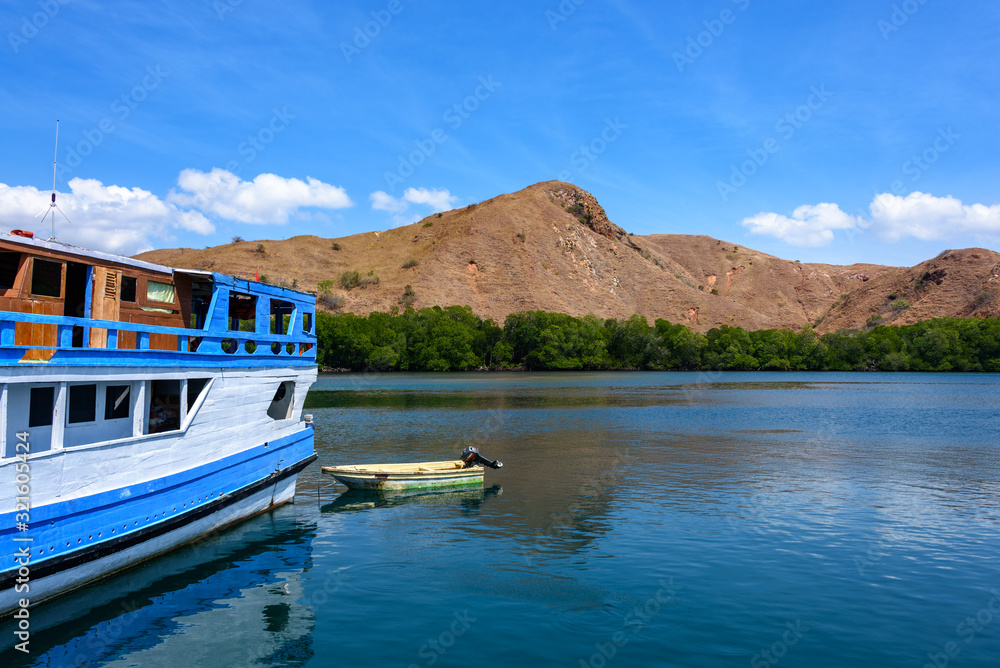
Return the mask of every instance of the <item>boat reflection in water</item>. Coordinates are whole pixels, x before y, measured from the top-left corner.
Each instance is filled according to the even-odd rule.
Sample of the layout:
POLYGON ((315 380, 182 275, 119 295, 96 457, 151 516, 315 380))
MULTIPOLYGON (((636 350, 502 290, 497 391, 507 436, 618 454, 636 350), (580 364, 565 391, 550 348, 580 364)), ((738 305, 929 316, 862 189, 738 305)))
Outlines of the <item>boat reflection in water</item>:
POLYGON ((487 500, 502 494, 504 488, 496 484, 488 488, 463 489, 447 488, 392 491, 378 491, 355 489, 348 489, 331 502, 321 507, 322 513, 339 512, 353 512, 400 506, 406 504, 450 506, 461 504, 466 511, 478 510, 487 500))
POLYGON ((296 521, 296 509, 285 505, 136 568, 63 597, 31 612, 31 656, 12 649, 16 638, 12 619, 0 625, 0 665, 90 666, 112 662, 127 665, 243 665, 305 662, 313 656, 312 634, 315 624, 314 609, 303 596, 302 575, 312 567, 312 541, 316 528, 296 521))

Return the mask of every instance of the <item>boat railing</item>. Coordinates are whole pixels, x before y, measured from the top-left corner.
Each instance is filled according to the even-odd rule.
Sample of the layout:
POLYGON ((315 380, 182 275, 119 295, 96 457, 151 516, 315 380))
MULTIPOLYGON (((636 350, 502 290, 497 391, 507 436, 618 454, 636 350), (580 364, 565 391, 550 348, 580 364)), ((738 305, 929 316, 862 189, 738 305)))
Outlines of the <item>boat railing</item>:
MULTIPOLYGON (((52 358, 86 361, 92 364, 121 362, 137 351, 149 351, 166 354, 172 360, 179 361, 177 355, 194 358, 218 357, 234 360, 244 358, 246 362, 264 364, 269 360, 283 365, 295 359, 298 363, 315 364, 316 338, 313 333, 301 332, 286 334, 182 328, 64 316, 10 312, 0 312, 0 360, 7 362, 14 361, 13 355, 23 354, 25 361, 45 361, 52 358), (121 333, 134 333, 134 347, 124 344, 121 333), (47 336, 31 335, 32 328, 43 328, 49 331, 47 336), (167 349, 162 346, 165 337, 172 342, 176 336, 176 344, 167 349), (36 351, 46 351, 39 360, 28 355, 36 351), (106 332, 106 336, 90 337, 90 331, 106 332), (152 337, 158 337, 160 344, 151 346, 152 337), (95 338, 103 341, 103 345, 93 345, 95 338), (40 338, 50 345, 37 345, 40 338)), ((148 352, 142 358, 149 360, 151 356, 148 352)))

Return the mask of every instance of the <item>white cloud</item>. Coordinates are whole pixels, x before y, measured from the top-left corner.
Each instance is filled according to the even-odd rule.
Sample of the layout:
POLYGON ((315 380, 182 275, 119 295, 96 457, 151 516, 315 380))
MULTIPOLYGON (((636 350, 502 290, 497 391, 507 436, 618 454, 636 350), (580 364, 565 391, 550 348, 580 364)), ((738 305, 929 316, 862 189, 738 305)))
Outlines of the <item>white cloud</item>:
POLYGON ((988 206, 981 204, 964 205, 961 200, 951 197, 935 197, 929 194, 914 192, 904 198, 893 194, 880 194, 871 202, 872 228, 887 241, 896 242, 908 236, 923 240, 942 240, 970 234, 1000 234, 1000 205, 988 206))
MULTIPOLYGON (((70 193, 57 193, 57 205, 71 222, 56 212, 56 234, 60 241, 79 246, 125 255, 131 255, 153 248, 153 239, 174 240, 177 232, 191 232, 204 235, 215 231, 214 225, 199 212, 183 210, 142 189, 117 186, 106 186, 94 179, 73 178, 69 181, 70 193)), ((29 186, 10 186, 0 183, 0 227, 32 229, 40 238, 48 238, 50 231, 50 220, 35 217, 40 211, 47 210, 51 194, 29 186)))
POLYGON ((401 198, 396 198, 383 191, 372 192, 369 198, 372 203, 372 209, 394 213, 393 220, 397 226, 419 221, 422 217, 413 213, 408 216, 399 215, 406 211, 411 204, 426 206, 431 209, 430 213, 441 212, 453 207, 459 200, 446 189, 406 188, 401 198))
POLYGON ((870 206, 870 220, 844 213, 836 204, 805 205, 797 208, 790 217, 775 213, 763 212, 740 222, 752 234, 770 236, 780 239, 793 246, 825 246, 834 239, 834 230, 870 229, 889 242, 896 242, 909 237, 927 241, 954 239, 970 235, 1000 235, 1000 205, 966 204, 953 197, 938 197, 918 191, 904 197, 887 193, 876 195, 870 206))
POLYGON ((833 230, 853 228, 859 226, 859 219, 844 212, 836 204, 822 203, 815 205, 804 205, 797 208, 790 217, 774 213, 763 212, 743 220, 741 224, 749 229, 750 234, 776 237, 793 246, 819 247, 829 244, 834 238, 833 230))
POLYGON ((227 220, 253 224, 285 224, 303 208, 338 209, 354 206, 343 188, 327 184, 310 177, 304 181, 294 178, 286 178, 273 174, 260 174, 251 181, 244 181, 229 171, 215 168, 209 173, 194 169, 183 170, 178 177, 179 190, 171 190, 166 201, 185 207, 192 207, 227 220))
POLYGON ((421 204, 429 206, 433 209, 432 213, 444 211, 454 206, 458 198, 451 195, 448 189, 432 189, 422 188, 416 189, 411 187, 404 192, 403 199, 414 204, 421 204))
POLYGON ((370 194, 370 199, 372 202, 372 209, 391 212, 399 212, 403 211, 408 207, 408 203, 394 197, 383 191, 377 191, 370 194))

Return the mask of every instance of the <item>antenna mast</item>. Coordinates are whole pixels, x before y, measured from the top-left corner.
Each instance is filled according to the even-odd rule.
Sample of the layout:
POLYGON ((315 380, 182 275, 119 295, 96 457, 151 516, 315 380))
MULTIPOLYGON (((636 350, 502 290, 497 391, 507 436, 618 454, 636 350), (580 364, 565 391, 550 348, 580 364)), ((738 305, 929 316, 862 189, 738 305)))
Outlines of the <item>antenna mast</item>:
POLYGON ((45 218, 51 213, 51 235, 47 241, 58 241, 55 234, 55 214, 53 210, 57 210, 68 222, 72 223, 56 204, 56 180, 57 168, 59 119, 56 123, 55 148, 53 166, 53 181, 51 199, 48 209, 45 209, 35 216, 44 214, 41 222, 44 223, 45 218))

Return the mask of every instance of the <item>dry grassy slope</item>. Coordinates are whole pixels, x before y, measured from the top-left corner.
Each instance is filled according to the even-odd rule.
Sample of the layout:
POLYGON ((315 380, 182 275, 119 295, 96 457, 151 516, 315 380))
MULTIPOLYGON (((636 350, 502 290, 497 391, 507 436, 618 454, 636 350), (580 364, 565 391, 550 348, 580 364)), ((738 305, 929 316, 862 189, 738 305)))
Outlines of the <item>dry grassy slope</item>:
MULTIPOLYGON (((203 268, 250 278, 258 271, 273 281, 297 282, 298 289, 315 290, 319 280, 335 280, 347 269, 378 275, 379 284, 349 291, 336 287, 333 292, 345 298, 342 310, 363 314, 397 307, 405 285, 413 285, 417 298, 414 306, 469 304, 478 315, 500 322, 510 313, 538 309, 580 315, 623 318, 636 314, 688 324, 701 331, 724 323, 748 328, 799 327, 821 319, 843 294, 852 294, 889 276, 913 270, 864 265, 845 267, 791 262, 704 236, 670 235, 629 236, 610 220, 592 195, 567 183, 545 182, 482 203, 436 215, 412 225, 333 240, 302 236, 283 241, 263 241, 264 253, 255 252, 259 242, 245 242, 202 250, 178 249, 151 251, 140 258, 176 267, 203 268), (403 270, 403 262, 412 257, 419 264, 403 270)), ((822 329, 863 324, 861 310, 840 306, 822 322, 822 329)), ((937 305, 946 311, 950 302, 937 305)))
POLYGON ((633 236, 633 242, 657 257, 669 259, 668 267, 685 280, 704 287, 706 291, 717 289, 719 296, 746 305, 777 326, 798 327, 818 321, 843 294, 852 292, 874 278, 894 269, 877 265, 861 264, 838 266, 784 260, 743 246, 701 235, 651 235, 645 237, 633 236))
POLYGON ((831 309, 821 327, 821 331, 833 331, 837 329, 862 325, 873 316, 880 316, 883 324, 903 325, 938 317, 1000 317, 1000 254, 986 249, 972 248, 946 251, 937 257, 910 268, 901 268, 886 272, 865 284, 831 309), (911 304, 908 308, 897 310, 892 305, 902 299, 911 304))

